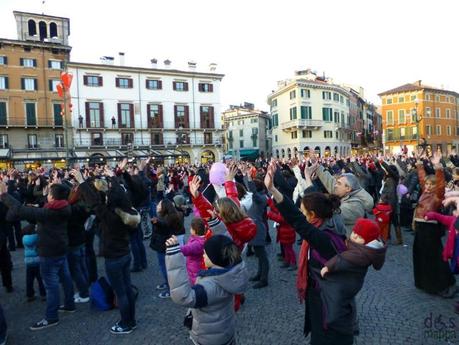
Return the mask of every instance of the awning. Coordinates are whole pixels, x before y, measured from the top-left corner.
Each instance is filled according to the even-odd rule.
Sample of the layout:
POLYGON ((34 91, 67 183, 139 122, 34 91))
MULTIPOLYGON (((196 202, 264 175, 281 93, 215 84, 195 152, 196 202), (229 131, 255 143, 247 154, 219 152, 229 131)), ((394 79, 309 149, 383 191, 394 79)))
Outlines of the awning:
POLYGON ((13 153, 12 159, 13 161, 30 160, 54 160, 65 159, 66 157, 66 153, 61 151, 44 151, 42 152, 21 152, 13 153))
POLYGON ((258 156, 259 154, 259 150, 257 149, 247 149, 245 150, 240 150, 240 155, 241 157, 254 156, 258 156))
POLYGON ((0 149, 0 159, 3 158, 9 158, 9 154, 10 150, 8 149, 0 149))

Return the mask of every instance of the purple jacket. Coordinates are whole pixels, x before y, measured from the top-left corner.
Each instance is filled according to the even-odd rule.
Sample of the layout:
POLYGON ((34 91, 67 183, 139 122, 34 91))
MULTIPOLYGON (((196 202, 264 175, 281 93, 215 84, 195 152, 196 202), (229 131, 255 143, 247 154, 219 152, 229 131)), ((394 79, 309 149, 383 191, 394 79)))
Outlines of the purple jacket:
POLYGON ((187 271, 191 284, 195 284, 196 278, 199 272, 202 268, 204 249, 205 236, 201 236, 191 235, 188 241, 185 245, 181 246, 181 250, 183 254, 186 258, 186 265, 187 271))

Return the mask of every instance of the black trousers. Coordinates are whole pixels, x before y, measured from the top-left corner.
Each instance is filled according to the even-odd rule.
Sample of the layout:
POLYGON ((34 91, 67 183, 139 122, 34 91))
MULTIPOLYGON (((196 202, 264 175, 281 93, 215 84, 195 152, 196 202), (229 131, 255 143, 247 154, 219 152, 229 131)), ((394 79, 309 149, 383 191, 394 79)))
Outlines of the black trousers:
POLYGON ((260 281, 266 282, 268 281, 269 267, 269 263, 266 252, 265 246, 253 246, 253 248, 255 255, 258 259, 258 269, 257 276, 261 277, 260 278, 260 281))
POLYGON ((85 231, 85 255, 86 265, 88 272, 88 277, 89 283, 95 282, 98 278, 97 267, 97 262, 96 255, 94 249, 94 244, 95 232, 93 228, 89 231, 85 231))
POLYGON ((12 263, 10 254, 6 244, 6 241, 4 241, 0 248, 0 269, 2 278, 3 286, 6 287, 12 287, 12 277, 11 273, 12 269, 12 263))
POLYGON ((36 265, 26 265, 26 293, 27 297, 32 297, 35 295, 34 286, 34 280, 36 279, 38 283, 39 286, 40 296, 46 296, 46 291, 41 277, 40 270, 40 265, 38 264, 36 265))

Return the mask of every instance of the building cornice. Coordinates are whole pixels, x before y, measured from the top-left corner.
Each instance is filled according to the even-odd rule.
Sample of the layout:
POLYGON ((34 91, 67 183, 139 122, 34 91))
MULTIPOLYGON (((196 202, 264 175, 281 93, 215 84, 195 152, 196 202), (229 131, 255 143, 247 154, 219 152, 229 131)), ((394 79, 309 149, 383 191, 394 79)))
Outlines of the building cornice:
POLYGON ((296 79, 290 83, 280 88, 270 95, 268 97, 268 103, 272 99, 282 94, 298 87, 304 88, 315 89, 320 89, 340 92, 344 94, 348 97, 350 97, 350 92, 344 88, 338 85, 334 84, 330 84, 323 82, 319 82, 311 81, 303 79, 296 79))
POLYGON ((140 73, 150 74, 170 76, 179 76, 199 78, 211 78, 215 79, 222 80, 225 75, 213 73, 199 72, 184 71, 172 69, 161 69, 141 67, 100 64, 87 63, 75 62, 72 61, 68 63, 68 68, 81 68, 102 71, 124 72, 137 73, 142 72, 140 73))
POLYGON ((12 39, 0 38, 0 42, 1 44, 17 46, 22 46, 20 47, 26 46, 38 48, 43 48, 56 49, 67 50, 70 52, 72 48, 71 46, 64 45, 57 43, 53 44, 53 43, 38 41, 15 40, 12 39))

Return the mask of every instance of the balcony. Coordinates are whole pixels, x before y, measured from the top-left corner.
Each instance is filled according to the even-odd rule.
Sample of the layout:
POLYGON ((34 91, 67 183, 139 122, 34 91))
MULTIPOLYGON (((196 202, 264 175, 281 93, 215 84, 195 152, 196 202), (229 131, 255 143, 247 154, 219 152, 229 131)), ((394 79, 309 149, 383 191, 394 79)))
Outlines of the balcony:
POLYGON ((323 120, 302 119, 296 119, 287 122, 281 123, 280 128, 284 131, 295 131, 299 129, 303 129, 307 128, 312 129, 317 129, 323 126, 323 120))
POLYGON ((75 147, 89 147, 93 146, 106 147, 126 147, 131 145, 135 147, 138 146, 150 146, 149 138, 145 137, 143 140, 139 139, 135 139, 129 142, 125 141, 120 138, 104 138, 102 143, 96 140, 86 139, 79 139, 75 138, 74 143, 75 147))
POLYGON ((40 118, 42 117, 30 119, 28 121, 23 117, 8 117, 8 119, 4 118, 0 118, 0 128, 63 128, 62 118, 57 118, 61 121, 56 121, 53 117, 47 118, 40 118))

